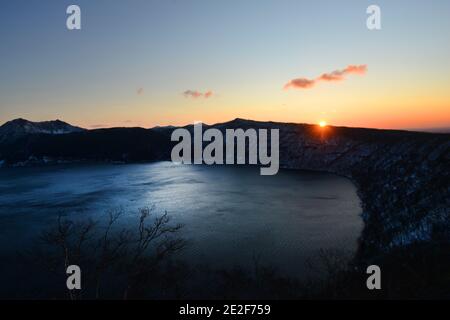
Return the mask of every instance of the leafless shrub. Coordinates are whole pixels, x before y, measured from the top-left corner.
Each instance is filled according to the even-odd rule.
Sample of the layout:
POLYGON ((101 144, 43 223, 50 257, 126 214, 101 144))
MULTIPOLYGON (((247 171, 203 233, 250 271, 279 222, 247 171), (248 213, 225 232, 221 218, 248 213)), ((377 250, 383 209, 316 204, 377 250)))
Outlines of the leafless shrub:
MULTIPOLYGON (((185 240, 177 236, 178 231, 182 228, 181 224, 172 224, 167 212, 159 216, 154 213, 154 208, 139 208, 139 219, 135 228, 120 228, 118 221, 124 213, 123 209, 110 210, 107 214, 106 224, 91 220, 76 222, 65 219, 60 215, 57 220, 56 226, 43 233, 40 239, 42 244, 39 249, 32 252, 34 259, 37 260, 56 275, 65 277, 65 271, 69 265, 80 265, 83 275, 83 291, 67 291, 71 300, 87 297, 98 299, 102 297, 102 285, 113 279, 117 287, 120 283, 122 288, 114 288, 122 292, 121 296, 124 300, 143 293, 155 269, 168 257, 182 250, 186 244, 185 240)), ((110 284, 106 291, 112 289, 110 284)), ((60 283, 65 284, 65 280, 60 283)))

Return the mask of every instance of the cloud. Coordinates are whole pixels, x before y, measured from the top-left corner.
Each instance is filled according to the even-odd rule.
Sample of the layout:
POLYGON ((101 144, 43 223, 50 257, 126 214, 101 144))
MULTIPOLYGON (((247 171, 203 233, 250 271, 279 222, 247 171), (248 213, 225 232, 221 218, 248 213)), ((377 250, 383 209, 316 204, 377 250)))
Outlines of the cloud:
POLYGON ((203 93, 195 90, 187 90, 182 94, 187 98, 191 98, 195 99, 199 98, 203 98, 207 99, 213 96, 215 94, 211 91, 207 91, 203 93))
POLYGON ((285 89, 294 88, 300 88, 304 89, 313 87, 315 84, 315 80, 311 80, 304 78, 297 78, 299 79, 294 79, 288 82, 284 87, 285 89))
POLYGON ((327 82, 340 81, 344 80, 347 75, 353 74, 360 75, 364 75, 367 71, 367 65, 350 65, 345 68, 340 70, 336 70, 329 73, 325 73, 315 79, 300 78, 294 79, 288 82, 284 87, 286 89, 292 88, 299 89, 306 89, 314 87, 318 82, 323 81, 327 82))
POLYGON ((92 129, 97 129, 109 127, 108 126, 107 124, 92 124, 94 125, 90 125, 89 128, 92 129))
POLYGON ((136 90, 137 95, 142 95, 144 91, 144 88, 141 87, 136 90))
POLYGON ((344 69, 340 70, 336 70, 330 73, 326 73, 321 75, 317 80, 330 81, 339 81, 343 80, 346 75, 353 74, 363 75, 365 74, 367 70, 367 66, 365 65, 350 65, 344 69))

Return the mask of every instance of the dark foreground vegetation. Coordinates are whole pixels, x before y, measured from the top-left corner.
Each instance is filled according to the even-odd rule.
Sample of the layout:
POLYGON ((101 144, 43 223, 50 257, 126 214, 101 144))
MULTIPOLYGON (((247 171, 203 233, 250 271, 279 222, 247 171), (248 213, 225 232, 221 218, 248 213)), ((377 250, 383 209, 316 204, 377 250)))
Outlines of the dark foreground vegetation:
POLYGON ((147 207, 139 210, 138 221, 122 228, 124 212, 118 209, 109 212, 104 221, 70 221, 60 216, 53 227, 43 233, 36 247, 19 260, 29 268, 36 270, 45 286, 38 291, 23 293, 21 297, 51 299, 259 299, 450 299, 450 257, 448 249, 425 245, 406 246, 368 260, 352 257, 348 253, 334 250, 320 250, 318 259, 307 264, 309 268, 318 275, 307 281, 300 281, 283 276, 270 266, 261 264, 255 255, 252 268, 211 269, 206 265, 194 267, 180 260, 178 254, 189 244, 178 235, 183 225, 173 225, 167 213, 158 215, 147 207), (83 285, 82 290, 66 290, 66 267, 73 264, 80 265, 82 272, 83 285), (382 269, 382 290, 368 290, 366 286, 368 264, 377 264, 382 269))

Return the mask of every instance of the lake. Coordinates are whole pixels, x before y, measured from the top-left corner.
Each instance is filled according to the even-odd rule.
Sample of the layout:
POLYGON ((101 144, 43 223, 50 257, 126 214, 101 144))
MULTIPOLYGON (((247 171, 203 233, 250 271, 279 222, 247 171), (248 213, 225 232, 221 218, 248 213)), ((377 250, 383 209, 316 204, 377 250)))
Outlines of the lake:
POLYGON ((290 170, 281 170, 276 176, 260 176, 258 167, 242 166, 208 166, 178 165, 167 161, 149 164, 112 165, 71 165, 34 168, 0 168, 0 255, 8 256, 31 247, 39 233, 54 222, 59 213, 74 219, 87 218, 102 219, 108 209, 121 207, 127 213, 121 219, 122 224, 138 220, 138 207, 153 206, 156 213, 168 213, 174 223, 183 223, 181 235, 188 241, 188 245, 180 257, 193 265, 205 264, 213 268, 226 268, 236 266, 251 267, 256 255, 263 264, 272 266, 283 275, 301 279, 308 273, 307 262, 316 258, 320 249, 336 249, 355 253, 357 246, 357 240, 363 228, 360 203, 355 187, 350 180, 333 174, 290 170))

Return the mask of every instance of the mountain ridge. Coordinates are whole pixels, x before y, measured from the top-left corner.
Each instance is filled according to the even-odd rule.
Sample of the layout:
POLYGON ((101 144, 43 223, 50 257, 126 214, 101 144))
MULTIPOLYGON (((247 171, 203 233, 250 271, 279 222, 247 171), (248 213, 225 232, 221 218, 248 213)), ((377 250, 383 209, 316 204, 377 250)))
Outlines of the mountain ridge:
POLYGON ((30 121, 22 118, 18 118, 7 122, 0 126, 0 142, 11 142, 25 135, 30 134, 63 134, 75 132, 80 132, 85 130, 85 129, 71 125, 58 119, 57 120, 36 122, 30 121))
MULTIPOLYGON (((42 121, 33 121, 22 118, 17 118, 6 122, 0 126, 0 135, 3 128, 12 125, 22 125, 27 124, 34 127, 57 126, 65 127, 67 128, 66 132, 51 132, 51 129, 44 129, 39 133, 37 129, 35 132, 25 132, 31 134, 37 133, 58 134, 62 134, 74 132, 89 131, 120 128, 127 128, 163 130, 169 129, 184 128, 192 126, 192 124, 188 124, 179 126, 173 125, 159 125, 148 128, 138 126, 126 127, 121 126, 115 127, 105 127, 89 129, 72 125, 59 119, 42 121)), ((430 128, 422 129, 418 128, 410 129, 392 129, 361 127, 338 126, 330 125, 327 127, 337 128, 360 129, 386 131, 409 132, 440 134, 450 134, 450 128, 445 127, 439 128, 430 128)), ((250 123, 263 123, 272 124, 295 125, 318 126, 315 124, 305 123, 287 122, 267 121, 247 119, 238 117, 228 121, 213 124, 201 123, 206 127, 214 127, 241 123, 247 125, 250 123)))

